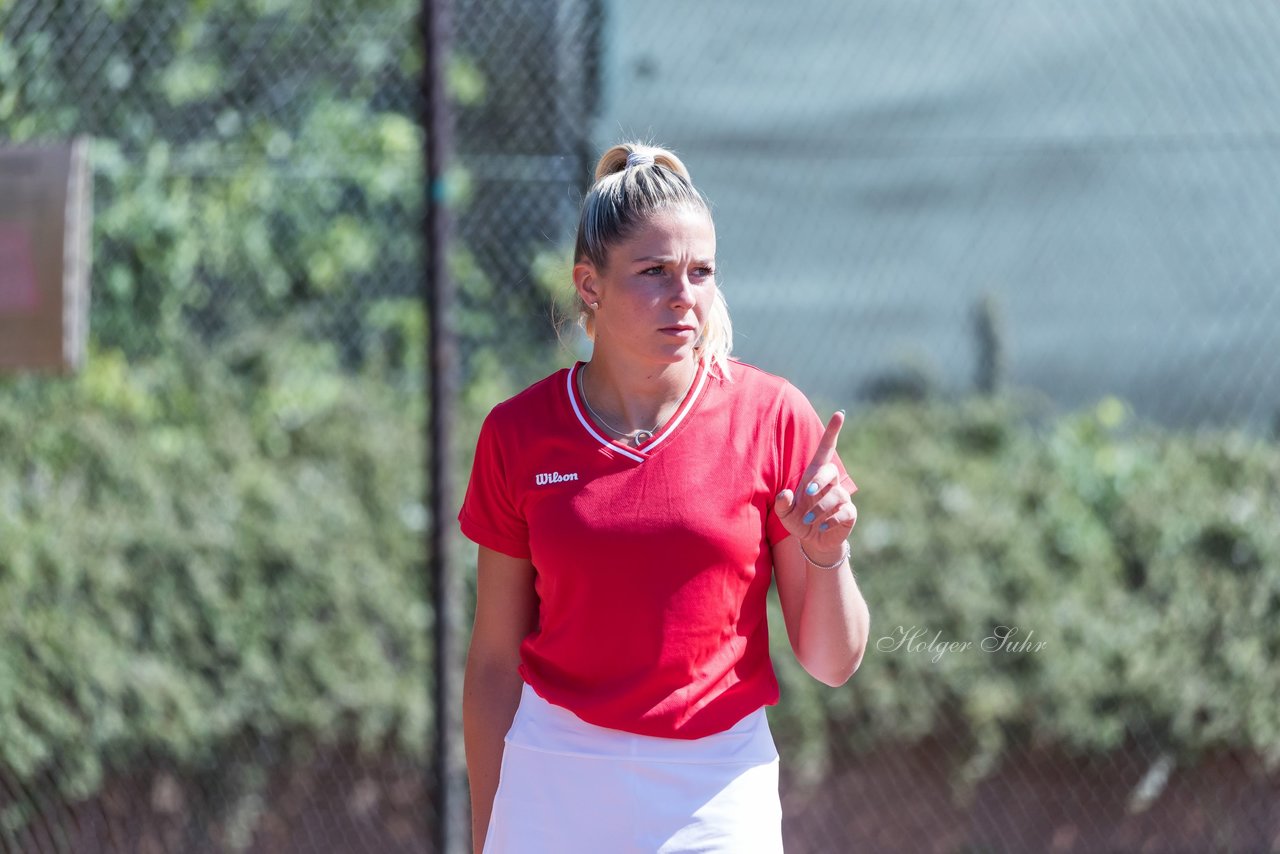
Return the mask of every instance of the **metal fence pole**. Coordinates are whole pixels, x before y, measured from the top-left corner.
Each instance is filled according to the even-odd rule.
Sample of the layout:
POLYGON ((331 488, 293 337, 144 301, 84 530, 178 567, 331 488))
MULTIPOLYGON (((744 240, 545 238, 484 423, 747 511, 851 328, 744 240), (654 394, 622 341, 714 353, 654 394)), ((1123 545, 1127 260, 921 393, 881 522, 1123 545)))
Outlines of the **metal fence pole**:
POLYGON ((435 712, 434 789, 437 797, 435 850, 441 854, 469 851, 462 755, 456 748, 460 727, 458 626, 457 605, 462 598, 449 544, 453 527, 448 523, 454 503, 450 472, 452 457, 452 405, 457 393, 457 350, 449 322, 455 294, 446 264, 450 227, 445 181, 446 161, 451 142, 451 122, 444 81, 448 44, 448 0, 422 0, 421 23, 425 56, 422 95, 426 183, 424 304, 430 337, 426 378, 429 405, 427 495, 430 522, 428 559, 433 577, 435 712))

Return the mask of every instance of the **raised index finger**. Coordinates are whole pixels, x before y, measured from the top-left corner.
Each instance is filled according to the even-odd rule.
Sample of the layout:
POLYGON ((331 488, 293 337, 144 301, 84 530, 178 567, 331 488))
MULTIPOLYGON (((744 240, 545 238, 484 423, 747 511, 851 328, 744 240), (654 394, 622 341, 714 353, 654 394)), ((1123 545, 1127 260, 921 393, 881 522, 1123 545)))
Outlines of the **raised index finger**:
POLYGON ((818 445, 810 468, 815 469, 826 463, 831 462, 835 457, 838 435, 845 419, 844 411, 837 411, 832 416, 818 445))

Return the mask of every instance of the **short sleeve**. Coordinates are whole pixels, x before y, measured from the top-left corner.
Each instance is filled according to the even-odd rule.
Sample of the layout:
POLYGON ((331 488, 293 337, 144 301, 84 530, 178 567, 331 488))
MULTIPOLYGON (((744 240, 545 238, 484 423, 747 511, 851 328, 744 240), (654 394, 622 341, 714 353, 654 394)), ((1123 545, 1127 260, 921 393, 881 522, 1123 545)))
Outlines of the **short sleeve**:
POLYGON ((526 558, 531 556, 527 523, 517 508, 508 467, 504 445, 495 415, 492 411, 481 427, 471 474, 461 510, 458 517, 463 534, 478 544, 513 557, 526 558))
MULTIPOLYGON (((775 436, 776 443, 774 477, 766 522, 766 537, 771 546, 791 535, 773 511, 773 497, 784 489, 797 490, 801 478, 816 452, 826 426, 804 394, 788 382, 783 388, 778 409, 775 436)), ((857 491, 857 487, 837 454, 835 462, 840 474, 840 483, 851 495, 857 491)))

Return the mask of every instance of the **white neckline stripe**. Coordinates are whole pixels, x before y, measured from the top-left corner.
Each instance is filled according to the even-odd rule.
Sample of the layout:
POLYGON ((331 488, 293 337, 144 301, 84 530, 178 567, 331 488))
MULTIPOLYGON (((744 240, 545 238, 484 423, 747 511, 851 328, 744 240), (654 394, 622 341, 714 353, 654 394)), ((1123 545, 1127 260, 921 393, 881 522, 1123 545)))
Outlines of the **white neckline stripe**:
MULTIPOLYGON (((576 377, 583 364, 578 363, 567 373, 566 388, 571 405, 577 418, 584 428, 602 445, 637 462, 643 462, 648 458, 635 453, 619 443, 611 441, 600 433, 582 411, 576 398, 576 377)), ((662 426, 661 434, 641 449, 647 454, 663 441, 679 426, 692 408, 706 383, 707 373, 704 365, 698 364, 699 377, 695 385, 685 396, 674 419, 662 426)))
POLYGON ((582 365, 576 364, 573 369, 568 372, 567 379, 567 390, 570 402, 576 416, 585 429, 603 445, 637 462, 643 462, 645 458, 629 451, 623 447, 609 441, 599 433, 585 416, 578 405, 574 392, 575 377, 582 365))
POLYGON ((668 438, 684 419, 694 404, 706 380, 706 372, 700 364, 697 369, 699 373, 698 381, 695 388, 691 391, 681 403, 675 418, 663 426, 660 435, 644 446, 643 450, 648 453, 656 446, 668 438))

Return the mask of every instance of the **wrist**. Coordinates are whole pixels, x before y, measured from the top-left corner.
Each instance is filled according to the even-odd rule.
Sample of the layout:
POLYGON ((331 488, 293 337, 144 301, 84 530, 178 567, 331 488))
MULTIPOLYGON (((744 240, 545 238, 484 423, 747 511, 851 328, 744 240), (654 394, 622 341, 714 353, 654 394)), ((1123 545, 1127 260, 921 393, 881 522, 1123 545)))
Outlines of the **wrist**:
POLYGON ((809 564, 819 569, 832 570, 837 569, 848 562, 850 554, 850 546, 847 540, 842 542, 839 551, 835 553, 810 551, 801 542, 800 547, 803 556, 809 564))

